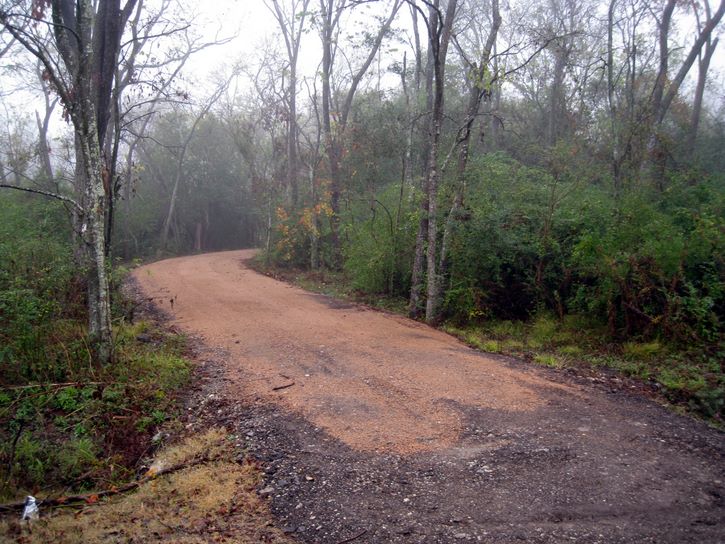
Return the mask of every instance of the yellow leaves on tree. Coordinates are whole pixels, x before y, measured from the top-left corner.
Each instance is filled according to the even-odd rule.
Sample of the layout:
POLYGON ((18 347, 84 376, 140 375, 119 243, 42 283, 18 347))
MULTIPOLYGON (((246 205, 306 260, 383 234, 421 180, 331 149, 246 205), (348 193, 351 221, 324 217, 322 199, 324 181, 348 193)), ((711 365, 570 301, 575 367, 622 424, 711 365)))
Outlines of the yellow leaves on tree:
POLYGON ((326 200, 300 210, 297 218, 291 217, 289 212, 282 207, 276 209, 277 224, 275 228, 278 238, 275 244, 275 248, 282 260, 289 263, 293 258, 294 249, 305 245, 303 240, 320 236, 320 219, 332 217, 333 213, 328 200, 330 195, 325 193, 326 200))

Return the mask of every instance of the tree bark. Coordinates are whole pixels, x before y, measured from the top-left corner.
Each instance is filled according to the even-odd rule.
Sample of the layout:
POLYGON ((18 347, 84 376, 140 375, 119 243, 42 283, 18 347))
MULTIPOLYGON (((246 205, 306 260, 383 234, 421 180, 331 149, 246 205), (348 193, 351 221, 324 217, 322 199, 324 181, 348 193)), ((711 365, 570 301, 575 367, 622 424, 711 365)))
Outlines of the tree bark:
POLYGON ((426 259, 426 275, 427 285, 426 312, 425 316, 426 322, 433 324, 439 320, 440 298, 440 281, 437 271, 437 246, 438 238, 437 203, 439 176, 438 159, 444 107, 445 64, 447 52, 457 5, 457 0, 449 0, 444 19, 440 21, 431 14, 430 21, 435 21, 435 26, 431 26, 430 36, 432 36, 434 72, 434 98, 432 120, 432 130, 429 136, 431 142, 428 161, 427 181, 428 211, 428 225, 426 259))

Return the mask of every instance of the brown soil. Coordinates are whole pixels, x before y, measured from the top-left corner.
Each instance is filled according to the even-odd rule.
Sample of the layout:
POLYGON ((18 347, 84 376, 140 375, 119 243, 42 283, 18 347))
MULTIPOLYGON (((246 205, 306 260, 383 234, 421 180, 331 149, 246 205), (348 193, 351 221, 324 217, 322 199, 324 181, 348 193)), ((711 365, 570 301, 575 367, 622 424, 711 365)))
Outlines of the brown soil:
POLYGON ((271 498, 272 508, 287 531, 302 541, 335 543, 356 536, 355 542, 563 542, 725 542, 723 493, 725 440, 723 434, 627 392, 587 383, 559 372, 531 367, 515 360, 480 354, 445 334, 415 322, 315 295, 257 274, 242 264, 253 252, 240 251, 171 259, 142 267, 134 273, 144 292, 169 313, 172 323, 191 334, 200 335, 214 356, 215 377, 206 405, 223 424, 237 426, 241 446, 265 462, 268 478, 260 491, 271 498))

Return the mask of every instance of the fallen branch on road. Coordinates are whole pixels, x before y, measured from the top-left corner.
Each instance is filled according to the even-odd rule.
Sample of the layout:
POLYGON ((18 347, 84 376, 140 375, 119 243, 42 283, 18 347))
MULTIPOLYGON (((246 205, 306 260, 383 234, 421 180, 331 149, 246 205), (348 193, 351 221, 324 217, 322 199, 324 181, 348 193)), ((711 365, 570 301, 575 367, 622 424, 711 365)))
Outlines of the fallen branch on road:
POLYGON ((354 536, 344 540, 338 542, 337 544, 346 544, 350 542, 352 542, 363 536, 368 533, 367 529, 365 529, 360 532, 354 536))
POLYGON ((291 382, 291 383, 275 387, 272 388, 273 391, 277 391, 285 389, 291 387, 295 385, 295 382, 291 382))

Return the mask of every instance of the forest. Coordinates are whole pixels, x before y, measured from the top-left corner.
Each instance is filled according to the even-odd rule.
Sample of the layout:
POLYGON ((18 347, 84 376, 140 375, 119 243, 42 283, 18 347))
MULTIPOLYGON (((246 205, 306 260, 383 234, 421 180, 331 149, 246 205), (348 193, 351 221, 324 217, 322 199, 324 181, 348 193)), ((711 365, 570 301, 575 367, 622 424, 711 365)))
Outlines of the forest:
MULTIPOLYGON (((721 425, 725 398, 725 102, 722 46, 718 48, 725 1, 629 0, 257 0, 270 34, 250 50, 234 50, 234 32, 212 31, 197 22, 216 2, 202 8, 170 0, 1 0, 0 5, 0 118, 0 425, 0 495, 7 498, 50 480, 68 485, 127 477, 154 429, 171 414, 173 397, 189 375, 183 339, 133 321, 134 304, 121 287, 129 270, 140 263, 180 255, 259 247, 255 268, 310 288, 385 308, 450 332, 483 351, 514 355, 547 367, 608 369, 715 425, 721 425), (227 61, 206 74, 199 67, 214 55, 227 61)), ((239 34, 260 21, 242 20, 239 34)))

